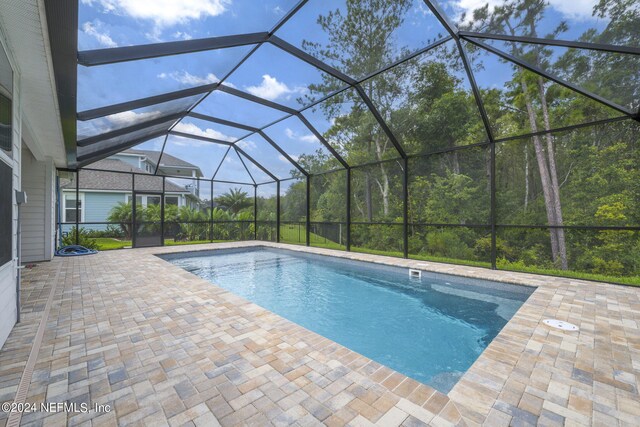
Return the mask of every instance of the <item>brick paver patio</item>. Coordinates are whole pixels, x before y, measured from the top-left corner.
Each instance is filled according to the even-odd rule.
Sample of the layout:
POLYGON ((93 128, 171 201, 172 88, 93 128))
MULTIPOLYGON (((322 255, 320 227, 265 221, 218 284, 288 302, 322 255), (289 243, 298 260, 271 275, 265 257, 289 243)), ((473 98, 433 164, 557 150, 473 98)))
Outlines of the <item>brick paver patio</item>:
MULTIPOLYGON (((22 425, 144 425, 148 426, 317 425, 491 425, 640 425, 640 289, 636 288, 475 268, 269 243, 244 242, 234 243, 111 251, 91 256, 56 259, 23 272, 23 322, 16 327, 0 352, 0 402, 13 401, 53 284, 56 288, 26 402, 67 402, 110 405, 112 411, 64 412, 29 412, 22 414, 22 425), (534 293, 447 396, 261 308, 152 255, 160 253, 256 245, 275 246, 474 277, 538 286, 534 293), (580 332, 564 332, 550 329, 541 322, 546 318, 556 318, 578 324, 580 332)), ((0 412, 0 427, 6 424, 8 414, 0 412)))

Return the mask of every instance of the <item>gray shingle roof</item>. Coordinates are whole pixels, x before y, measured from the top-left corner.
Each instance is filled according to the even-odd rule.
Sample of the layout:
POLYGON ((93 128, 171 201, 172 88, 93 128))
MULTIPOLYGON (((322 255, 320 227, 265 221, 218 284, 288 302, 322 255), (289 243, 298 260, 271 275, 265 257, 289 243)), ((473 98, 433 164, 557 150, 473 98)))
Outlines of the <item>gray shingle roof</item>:
MULTIPOLYGON (((82 190, 110 190, 131 191, 132 187, 132 176, 129 174, 98 171, 86 169, 81 169, 79 173, 79 188, 82 190)), ((129 172, 134 172, 140 174, 135 176, 135 187, 136 191, 162 191, 162 178, 157 176, 150 175, 145 171, 120 160, 114 159, 106 159, 93 163, 90 167, 94 169, 100 169, 112 171, 129 172)), ((165 183, 165 192, 190 194, 190 191, 174 183, 167 179, 165 183)), ((64 189, 75 189, 75 183, 68 180, 61 180, 60 187, 64 189)))
MULTIPOLYGON (((161 164, 162 166, 173 167, 194 168, 200 171, 199 167, 181 159, 173 156, 165 152, 162 153, 161 164)), ((122 152, 124 153, 135 154, 139 154, 144 155, 155 164, 157 165, 160 154, 160 151, 144 150, 129 149, 122 152)))

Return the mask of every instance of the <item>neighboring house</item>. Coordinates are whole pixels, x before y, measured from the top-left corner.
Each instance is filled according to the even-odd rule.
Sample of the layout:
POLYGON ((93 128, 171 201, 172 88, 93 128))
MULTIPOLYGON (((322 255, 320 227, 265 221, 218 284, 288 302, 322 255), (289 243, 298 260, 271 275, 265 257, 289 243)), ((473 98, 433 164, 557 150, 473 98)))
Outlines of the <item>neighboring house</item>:
POLYGON ((143 194, 137 194, 137 206, 160 205, 160 195, 152 194, 162 192, 162 178, 152 175, 158 167, 158 175, 180 176, 185 178, 166 178, 164 190, 165 205, 187 206, 196 210, 202 205, 199 196, 199 182, 196 178, 204 176, 197 166, 167 154, 162 154, 162 162, 158 165, 159 152, 144 150, 127 150, 95 163, 79 172, 78 201, 75 193, 76 179, 66 179, 60 182, 60 211, 62 222, 67 223, 63 228, 62 232, 69 232, 76 220, 76 201, 80 221, 85 229, 102 230, 107 229, 107 219, 113 207, 120 202, 130 203, 132 198, 132 175, 124 173, 102 172, 110 171, 133 172, 146 175, 135 175, 135 191, 143 194))

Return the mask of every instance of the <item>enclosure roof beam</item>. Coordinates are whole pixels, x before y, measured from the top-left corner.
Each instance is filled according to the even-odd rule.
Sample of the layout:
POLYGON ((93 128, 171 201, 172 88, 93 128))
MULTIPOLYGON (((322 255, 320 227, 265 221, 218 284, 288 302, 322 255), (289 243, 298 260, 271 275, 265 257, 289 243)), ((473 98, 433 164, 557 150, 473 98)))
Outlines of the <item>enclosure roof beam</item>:
POLYGON ((168 134, 185 138, 198 140, 229 146, 233 145, 233 143, 229 141, 222 140, 203 136, 172 130, 168 134))
POLYGON ((231 149, 231 146, 229 146, 225 152, 225 153, 212 176, 212 181, 216 179, 214 178, 216 177, 218 172, 222 166, 228 154, 231 149))
MULTIPOLYGON (((133 132, 141 130, 174 120, 180 119, 182 113, 173 113, 173 114, 162 116, 148 121, 137 123, 133 125, 88 137, 77 141, 78 146, 82 147, 94 144, 101 141, 120 136, 133 132)), ((169 127, 163 131, 166 133, 169 127)))
POLYGON ((79 64, 87 67, 168 56, 212 50, 258 44, 265 41, 270 35, 266 32, 214 37, 210 38, 186 40, 110 48, 90 50, 78 52, 77 59, 79 64))
POLYGON ((275 181, 279 181, 277 180, 279 179, 252 157, 239 147, 234 145, 234 150, 235 148, 236 152, 241 154, 250 161, 257 167, 270 177, 275 181))
POLYGON ((640 55, 640 48, 636 47, 576 41, 557 39, 548 39, 524 36, 495 34, 491 33, 483 33, 467 31, 460 31, 459 36, 465 39, 471 38, 482 39, 486 39, 534 44, 582 49, 636 55, 640 55))
POLYGON ((307 176, 309 175, 305 169, 303 168, 276 143, 265 133, 261 130, 259 130, 258 133, 261 136, 271 145, 283 156, 297 169, 304 175, 307 176))
POLYGON ((542 76, 589 98, 625 114, 632 117, 636 114, 627 108, 581 88, 539 68, 523 60, 494 47, 486 44, 477 40, 470 39, 466 39, 471 43, 484 49, 506 60, 516 64, 523 68, 542 76))
POLYGON ((322 144, 333 156, 345 169, 350 167, 344 159, 326 140, 315 128, 303 115, 302 113, 297 113, 296 115, 303 123, 322 144))
POLYGON ((494 141, 493 131, 481 96, 480 91, 471 68, 469 59, 463 45, 462 44, 459 39, 456 39, 456 44, 470 84, 477 108, 478 108, 486 132, 490 142, 494 141))
MULTIPOLYGON (((247 167, 242 157, 237 151, 238 150, 235 150, 236 154, 240 160, 244 168, 250 177, 250 178, 255 186, 257 183, 253 176, 247 167)), ((235 149, 237 147, 233 146, 231 146, 235 149)))
POLYGON ((257 128, 231 121, 226 120, 211 116, 191 111, 186 115, 198 119, 215 123, 227 126, 241 129, 253 132, 255 132, 259 129, 257 128))
POLYGON ((459 31, 458 27, 451 21, 446 13, 445 13, 437 2, 432 0, 424 0, 424 2, 441 24, 449 33, 453 37, 457 39, 459 31))
POLYGON ((399 154, 403 158, 407 158, 406 153, 393 133, 373 103, 364 90, 360 85, 356 85, 355 88, 358 92, 360 96, 380 126, 399 154))
POLYGON ((78 157, 78 166, 82 167, 86 165, 108 157, 113 154, 117 153, 149 140, 166 134, 166 130, 162 130, 146 135, 142 137, 131 140, 121 144, 105 147, 86 154, 80 154, 78 157))
POLYGON ((218 90, 243 99, 269 107, 273 109, 279 110, 291 114, 293 114, 297 111, 294 109, 280 104, 239 90, 226 85, 221 85, 216 89, 218 90))
MULTIPOLYGON (((221 36, 199 39, 185 40, 130 46, 89 50, 77 52, 77 63, 87 67, 146 59, 190 53, 252 45, 257 45, 265 42, 303 6, 307 0, 302 0, 277 23, 271 31, 221 36)), ((77 3, 75 9, 77 14, 77 3)))
MULTIPOLYGON (((267 37, 269 37, 290 19, 294 15, 298 12, 298 10, 306 4, 307 0, 300 0, 290 11, 285 14, 267 34, 267 37)), ((218 85, 220 86, 225 81, 263 45, 264 41, 254 44, 254 47, 221 79, 218 85)), ((188 108, 184 113, 185 116, 195 108, 214 91, 212 90, 207 93, 206 95, 193 105, 188 108)))
POLYGON ((356 80, 350 77, 319 59, 296 47, 274 35, 272 35, 267 41, 280 49, 313 66, 336 78, 345 82, 351 85, 356 84, 356 80))
POLYGON ((214 83, 176 91, 169 92, 158 95, 143 98, 83 111, 77 113, 77 119, 81 121, 85 121, 118 113, 146 107, 182 98, 190 97, 201 94, 205 94, 215 89, 219 83, 214 83))
POLYGON ((158 170, 161 163, 162 158, 164 154, 164 152, 168 138, 169 134, 167 133, 164 138, 159 157, 154 170, 154 175, 157 175, 158 170))

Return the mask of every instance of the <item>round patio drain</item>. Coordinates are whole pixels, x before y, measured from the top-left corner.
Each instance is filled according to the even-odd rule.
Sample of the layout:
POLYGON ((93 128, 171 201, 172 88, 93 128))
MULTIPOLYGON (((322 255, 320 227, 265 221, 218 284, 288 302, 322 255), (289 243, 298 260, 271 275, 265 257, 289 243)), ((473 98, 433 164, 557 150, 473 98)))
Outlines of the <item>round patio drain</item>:
POLYGON ((546 319, 542 321, 545 325, 558 329, 568 331, 577 331, 579 330, 578 326, 574 325, 574 324, 555 319, 546 319))

